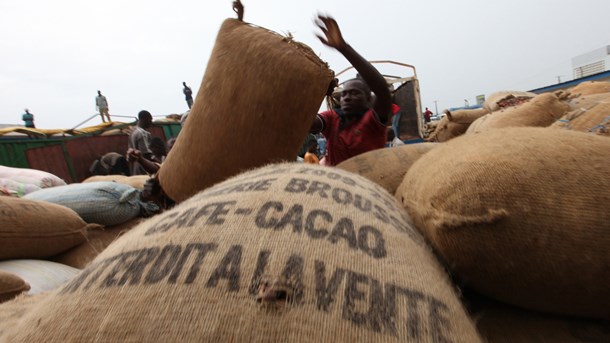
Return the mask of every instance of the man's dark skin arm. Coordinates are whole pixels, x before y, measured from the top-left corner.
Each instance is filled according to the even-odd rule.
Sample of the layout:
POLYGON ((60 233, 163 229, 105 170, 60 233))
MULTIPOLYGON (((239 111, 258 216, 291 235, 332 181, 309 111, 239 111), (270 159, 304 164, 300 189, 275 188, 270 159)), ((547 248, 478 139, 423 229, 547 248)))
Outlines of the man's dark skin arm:
MULTIPOLYGON (((327 38, 318 35, 322 43, 337 50, 347 59, 360 75, 370 88, 373 93, 375 93, 376 97, 373 107, 381 122, 387 125, 391 110, 391 93, 383 76, 367 61, 348 44, 344 40, 337 23, 333 18, 319 15, 317 24, 327 38)), ((320 118, 316 117, 310 129, 310 132, 319 132, 322 128, 323 124, 320 118)))

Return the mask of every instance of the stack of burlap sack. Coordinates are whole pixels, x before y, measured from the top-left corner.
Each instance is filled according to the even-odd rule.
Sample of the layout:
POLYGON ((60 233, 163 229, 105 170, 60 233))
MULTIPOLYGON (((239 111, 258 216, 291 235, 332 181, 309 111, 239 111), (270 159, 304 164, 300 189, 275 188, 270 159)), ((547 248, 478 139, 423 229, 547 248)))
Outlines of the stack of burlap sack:
POLYGON ((481 341, 446 272, 398 202, 384 188, 356 174, 334 168, 293 163, 262 165, 279 160, 293 160, 334 75, 308 48, 266 30, 229 19, 223 24, 192 113, 158 176, 165 192, 181 203, 174 208, 145 221, 118 238, 64 286, 36 297, 21 297, 0 306, 0 341, 20 342, 31 341, 295 341, 476 342, 481 341), (259 109, 249 116, 238 108, 251 109, 254 102, 259 109), (263 134, 254 124, 278 135, 263 134), (210 127, 210 135, 200 133, 202 127, 210 127), (299 85, 300 92, 294 92, 293 85, 299 85), (235 155, 225 153, 230 146, 235 155), (231 132, 243 133, 236 138, 231 132))
POLYGON ((553 93, 536 94, 527 92, 511 91, 501 91, 490 95, 481 109, 471 110, 460 110, 453 112, 446 111, 447 115, 437 125, 435 130, 429 134, 428 141, 435 142, 444 142, 464 134, 478 133, 500 128, 517 127, 547 127, 594 133, 600 135, 610 136, 610 83, 589 81, 581 83, 570 89, 553 93))
MULTIPOLYGON (((158 176, 165 192, 180 203, 174 208, 140 223, 110 244, 65 285, 34 297, 21 296, 0 306, 0 341, 149 341, 462 342, 555 341, 572 342, 608 339, 610 260, 608 252, 610 213, 608 166, 602 153, 610 149, 610 139, 584 133, 544 128, 497 129, 462 136, 448 142, 409 145, 373 151, 346 161, 336 168, 272 161, 293 159, 333 76, 314 53, 286 38, 236 20, 228 20, 223 24, 190 117, 158 176), (476 291, 465 299, 456 284, 476 291), (259 125, 277 135, 260 135, 259 125), (200 131, 208 126, 210 135, 200 131), (297 83, 301 92, 292 91, 297 83)), ((74 221, 80 233, 85 222, 74 221)))
POLYGON ((610 166, 605 152, 610 151, 610 139, 584 132, 540 128, 520 127, 489 130, 475 134, 467 134, 445 143, 426 143, 373 151, 344 162, 337 167, 357 173, 393 192, 458 285, 469 290, 464 300, 482 338, 490 342, 595 342, 610 341, 610 248, 610 166))
POLYGON ((156 204, 141 202, 139 190, 131 186, 110 182, 98 182, 66 185, 63 181, 54 175, 38 170, 6 167, 0 166, 0 173, 7 180, 20 183, 19 189, 26 189, 30 186, 36 186, 32 192, 4 192, 0 199, 0 303, 9 300, 24 292, 33 295, 59 287, 73 276, 116 238, 118 234, 139 222, 142 216, 148 216, 160 210, 156 204))

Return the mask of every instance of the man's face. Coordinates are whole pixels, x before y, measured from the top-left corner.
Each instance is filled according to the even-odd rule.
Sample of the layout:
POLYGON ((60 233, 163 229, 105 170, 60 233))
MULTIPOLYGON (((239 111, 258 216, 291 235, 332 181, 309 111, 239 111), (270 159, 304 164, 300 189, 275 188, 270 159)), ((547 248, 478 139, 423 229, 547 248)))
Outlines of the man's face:
POLYGON ((343 89, 341 93, 340 103, 342 111, 347 115, 359 113, 365 111, 369 106, 370 94, 367 94, 367 88, 362 82, 358 81, 350 81, 344 84, 343 89))
POLYGON ((143 127, 147 128, 151 126, 152 124, 152 120, 153 120, 151 115, 147 115, 143 117, 143 127))

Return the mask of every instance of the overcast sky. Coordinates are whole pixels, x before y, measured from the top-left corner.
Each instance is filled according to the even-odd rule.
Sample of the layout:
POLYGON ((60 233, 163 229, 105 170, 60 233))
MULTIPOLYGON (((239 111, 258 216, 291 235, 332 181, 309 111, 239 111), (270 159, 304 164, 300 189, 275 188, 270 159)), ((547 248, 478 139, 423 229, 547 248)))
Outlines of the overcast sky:
MULTIPOLYGON (((135 116, 140 109, 147 109, 154 115, 181 113, 188 109, 180 85, 184 81, 197 93, 220 25, 226 17, 235 17, 230 0, 179 0, 165 1, 143 0, 0 0, 0 124, 22 124, 21 115, 26 107, 34 114, 37 128, 71 128, 95 113, 95 96, 98 89, 108 98, 111 115, 135 116)), ((377 0, 373 1, 315 0, 306 1, 272 0, 244 0, 246 21, 282 33, 292 33, 295 39, 309 45, 337 72, 349 65, 339 53, 323 45, 316 39, 313 18, 317 12, 327 13, 337 20, 347 42, 369 60, 387 59, 415 65, 420 82, 423 105, 435 110, 435 99, 439 110, 464 105, 464 98, 473 104, 477 95, 503 90, 528 90, 556 83, 559 75, 562 82, 572 79, 571 58, 610 44, 610 0, 523 0, 501 1, 479 0, 377 0)), ((100 123, 99 115, 85 126, 100 123)))

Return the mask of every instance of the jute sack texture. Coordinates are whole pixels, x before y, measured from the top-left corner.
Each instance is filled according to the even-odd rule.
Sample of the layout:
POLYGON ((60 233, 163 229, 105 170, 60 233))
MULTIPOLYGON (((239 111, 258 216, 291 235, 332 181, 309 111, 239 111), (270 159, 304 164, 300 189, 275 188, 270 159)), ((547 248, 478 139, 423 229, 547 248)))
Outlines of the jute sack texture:
POLYGON ((0 260, 23 258, 46 258, 56 255, 84 242, 86 238, 87 230, 101 228, 96 224, 87 224, 72 210, 66 207, 41 201, 28 200, 22 198, 0 197, 0 260))
POLYGON ((0 304, 5 302, 14 298, 20 294, 30 289, 30 287, 28 283, 18 276, 12 273, 0 270, 0 304))
POLYGON ((140 190, 144 190, 144 185, 147 180, 151 178, 150 176, 146 175, 136 175, 132 176, 116 175, 101 175, 97 176, 93 176, 86 179, 81 183, 97 182, 104 181, 116 182, 116 183, 128 185, 140 190))
POLYGON ((584 96, 593 94, 606 93, 610 92, 610 82, 589 81, 583 82, 570 89, 571 94, 578 94, 584 96))
POLYGON ((496 130, 474 135, 466 135, 436 148, 418 160, 407 173, 396 194, 413 218, 418 227, 430 241, 457 277, 482 294, 526 308, 562 314, 610 318, 610 296, 606 280, 610 280, 610 192, 610 167, 606 154, 610 149, 610 139, 577 132, 536 128, 513 128, 496 130))
POLYGON ((335 74, 316 55, 309 47, 260 27, 253 26, 234 19, 226 19, 220 29, 206 71, 189 117, 159 173, 160 184, 167 195, 179 202, 212 185, 248 169, 281 160, 293 161, 335 74))
POLYGON ((108 226, 117 225, 126 222, 139 216, 147 216, 159 211, 159 207, 151 202, 142 202, 140 197, 141 191, 129 185, 106 181, 75 184, 41 190, 28 194, 23 198, 34 200, 40 200, 68 207, 75 211, 84 220, 89 223, 96 223, 108 226))
POLYGON ((394 198, 379 186, 357 175, 334 168, 293 163, 267 166, 232 178, 192 197, 172 210, 150 219, 127 233, 103 252, 74 279, 27 314, 5 337, 10 341, 95 341, 292 342, 372 341, 381 342, 480 342, 474 326, 465 312, 446 274, 394 198))
POLYGON ((22 293, 10 301, 0 305, 0 342, 8 342, 4 335, 8 329, 14 327, 24 315, 28 313, 34 306, 36 304, 47 296, 47 294, 29 295, 22 293))
POLYGON ((550 125, 569 111, 569 106, 563 102, 553 93, 543 93, 535 97, 525 104, 490 113, 478 119, 468 128, 467 133, 477 133, 494 129, 510 127, 545 127, 550 125))
POLYGON ((404 178, 404 176, 413 163, 423 155, 440 144, 438 143, 421 143, 419 144, 409 144, 391 148, 378 149, 361 154, 351 158, 337 165, 337 168, 358 174, 374 182, 382 187, 391 194, 394 194, 396 190, 404 178))
POLYGON ((578 107, 551 125, 551 128, 564 129, 598 134, 608 136, 610 135, 610 93, 603 93, 586 96, 578 99, 573 99, 571 107, 578 107))
POLYGON ((517 105, 528 101, 533 98, 537 95, 536 93, 520 91, 499 91, 489 95, 486 99, 483 106, 489 113, 505 108, 517 105))
POLYGON ((137 218, 119 225, 107 227, 103 229, 90 231, 88 234, 87 241, 51 259, 53 261, 76 268, 82 269, 88 265, 91 261, 112 243, 125 233, 129 231, 136 226, 147 219, 142 218, 137 218))
POLYGON ((427 140, 431 142, 444 142, 464 134, 471 124, 478 119, 488 113, 487 109, 480 108, 482 109, 466 110, 460 110, 451 112, 447 111, 447 115, 441 119, 433 132, 427 140))
POLYGON ((513 307, 496 304, 481 309, 476 313, 472 315, 480 334, 487 343, 555 343, 559 342, 570 343, 593 343, 610 342, 610 321, 596 320, 553 315, 523 310, 513 307))

